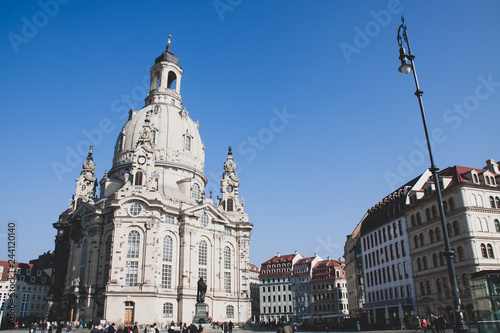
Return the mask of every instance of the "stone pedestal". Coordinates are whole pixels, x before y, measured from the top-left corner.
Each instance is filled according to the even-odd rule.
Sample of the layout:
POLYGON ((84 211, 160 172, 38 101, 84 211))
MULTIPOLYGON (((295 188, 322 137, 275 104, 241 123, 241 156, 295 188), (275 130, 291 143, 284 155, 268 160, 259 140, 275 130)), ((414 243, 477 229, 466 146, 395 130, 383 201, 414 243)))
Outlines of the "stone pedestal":
POLYGON ((207 315, 208 311, 208 305, 204 303, 197 303, 195 306, 195 316, 193 320, 193 323, 197 324, 204 323, 209 323, 209 319, 207 315))

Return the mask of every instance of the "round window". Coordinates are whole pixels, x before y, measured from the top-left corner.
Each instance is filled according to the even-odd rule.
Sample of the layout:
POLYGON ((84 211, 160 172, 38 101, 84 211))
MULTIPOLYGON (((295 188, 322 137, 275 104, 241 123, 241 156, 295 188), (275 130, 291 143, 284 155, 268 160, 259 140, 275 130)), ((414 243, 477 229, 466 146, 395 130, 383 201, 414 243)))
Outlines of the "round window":
POLYGON ((141 213, 142 209, 142 206, 138 203, 133 203, 129 208, 129 214, 132 216, 137 216, 141 213))

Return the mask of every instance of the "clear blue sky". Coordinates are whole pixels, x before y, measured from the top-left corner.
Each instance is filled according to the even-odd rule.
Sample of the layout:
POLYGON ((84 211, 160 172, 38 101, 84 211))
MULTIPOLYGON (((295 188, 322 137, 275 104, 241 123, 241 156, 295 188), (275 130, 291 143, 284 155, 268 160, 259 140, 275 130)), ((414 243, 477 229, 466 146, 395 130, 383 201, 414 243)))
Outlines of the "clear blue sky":
POLYGON ((500 32, 500 1, 261 1, 239 0, 197 1, 47 1, 6 1, 0 3, 0 59, 2 115, 1 132, 3 145, 1 202, 4 230, 0 230, 1 259, 7 258, 6 237, 8 220, 17 220, 17 259, 25 262, 54 247, 55 230, 52 225, 67 207, 85 156, 80 154, 76 167, 67 164, 68 150, 87 150, 85 132, 99 129, 101 121, 108 119, 113 128, 94 140, 98 179, 111 167, 114 143, 123 123, 120 112, 131 105, 136 109, 143 107, 143 83, 155 58, 164 51, 168 34, 172 34, 172 49, 184 70, 181 93, 191 117, 200 121, 200 132, 206 147, 206 171, 210 190, 217 192, 228 145, 233 145, 234 158, 240 168, 241 190, 254 231, 251 240, 251 261, 258 265, 278 253, 298 251, 303 255, 342 256, 345 239, 372 205, 429 166, 427 153, 420 148, 424 138, 412 76, 400 74, 396 36, 401 14, 405 16, 430 128, 435 131, 435 160, 438 168, 459 165, 482 168, 488 158, 499 160, 500 76, 498 36, 500 32), (63 173, 53 171, 56 164, 67 165, 63 173))

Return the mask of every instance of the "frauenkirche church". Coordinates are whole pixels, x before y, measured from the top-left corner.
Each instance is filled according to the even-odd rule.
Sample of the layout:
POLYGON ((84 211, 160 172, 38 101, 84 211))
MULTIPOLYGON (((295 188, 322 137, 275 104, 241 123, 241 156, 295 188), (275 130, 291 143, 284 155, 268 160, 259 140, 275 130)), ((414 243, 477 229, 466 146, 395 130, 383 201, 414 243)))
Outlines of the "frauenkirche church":
POLYGON ((239 182, 230 148, 220 182, 222 196, 214 202, 203 192, 208 180, 204 174, 204 160, 205 148, 198 131, 199 123, 192 120, 183 104, 180 93, 183 70, 179 65, 179 59, 170 51, 170 38, 167 49, 157 58, 151 70, 150 91, 141 110, 130 109, 128 119, 118 137, 115 148, 112 167, 98 183, 91 148, 76 184, 75 194, 68 208, 53 225, 57 229, 53 283, 48 299, 49 320, 81 320, 96 323, 101 319, 124 324, 135 323, 142 324, 180 322, 192 323, 194 317, 198 281, 201 276, 208 286, 205 301, 208 307, 207 316, 217 321, 247 322, 251 317, 249 266, 249 245, 252 226, 245 211, 243 199, 238 195, 239 182))

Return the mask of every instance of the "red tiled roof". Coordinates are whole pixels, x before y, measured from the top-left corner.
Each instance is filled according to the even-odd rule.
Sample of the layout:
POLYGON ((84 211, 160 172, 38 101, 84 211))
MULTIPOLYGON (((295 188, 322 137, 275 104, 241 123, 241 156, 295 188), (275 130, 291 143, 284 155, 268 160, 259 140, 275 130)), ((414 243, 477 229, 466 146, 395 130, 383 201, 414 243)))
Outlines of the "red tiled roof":
POLYGON ((11 264, 7 261, 0 261, 0 265, 3 269, 1 276, 1 281, 7 281, 9 278, 9 267, 12 266, 15 270, 16 278, 19 282, 21 276, 24 276, 24 282, 28 283, 39 284, 45 284, 49 285, 51 281, 50 277, 47 273, 42 270, 37 269, 33 264, 19 263, 11 264), (31 277, 35 277, 35 281, 31 282, 31 277), (45 282, 42 283, 42 277, 45 278, 45 282), (29 275, 28 273, 28 269, 31 270, 29 275), (40 275, 37 274, 38 271, 40 271, 40 275), (19 273, 17 272, 19 268, 19 273))

